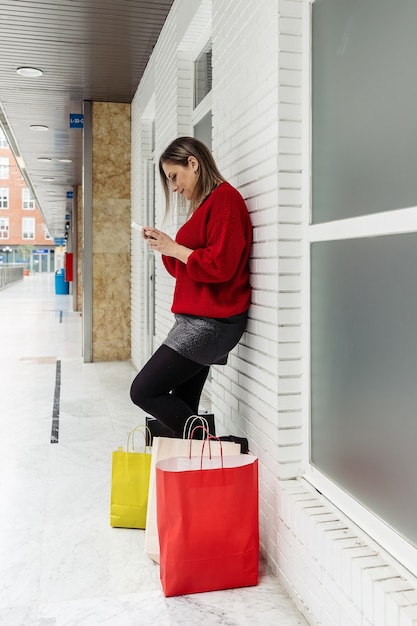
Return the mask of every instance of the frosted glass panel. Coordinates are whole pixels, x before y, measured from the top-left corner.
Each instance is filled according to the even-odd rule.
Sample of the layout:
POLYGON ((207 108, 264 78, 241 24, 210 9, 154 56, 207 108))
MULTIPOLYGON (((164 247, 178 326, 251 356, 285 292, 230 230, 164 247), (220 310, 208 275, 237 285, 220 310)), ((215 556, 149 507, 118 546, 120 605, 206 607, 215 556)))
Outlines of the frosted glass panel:
POLYGON ((315 0, 312 7, 312 221, 317 223, 417 205, 417 82, 416 75, 417 53, 417 2, 413 0, 315 0))
POLYGON ((200 121, 195 124, 194 129, 194 137, 198 139, 204 143, 211 151, 212 147, 212 114, 210 110, 200 121))
POLYGON ((417 547, 417 234, 405 234, 374 238, 316 243, 311 247, 311 463, 417 547))

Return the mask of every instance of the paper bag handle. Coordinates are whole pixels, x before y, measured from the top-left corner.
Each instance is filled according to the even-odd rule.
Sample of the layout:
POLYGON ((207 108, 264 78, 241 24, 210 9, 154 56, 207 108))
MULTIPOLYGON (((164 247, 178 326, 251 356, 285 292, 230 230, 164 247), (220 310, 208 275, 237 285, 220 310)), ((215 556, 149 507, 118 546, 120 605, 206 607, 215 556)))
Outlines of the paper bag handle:
MULTIPOLYGON (((189 450, 189 457, 191 460, 192 452, 192 443, 194 434, 196 430, 202 429, 205 433, 205 438, 203 435, 204 442, 210 438, 211 436, 209 432, 208 427, 207 428, 201 425, 199 425, 194 427, 191 433, 191 435, 189 439, 190 443, 189 450)), ((210 440, 209 443, 209 457, 211 460, 211 449, 210 440)))
MULTIPOLYGON (((221 466, 222 470, 224 468, 223 457, 222 443, 220 439, 217 437, 208 433, 207 432, 207 437, 203 442, 201 453, 200 462, 200 470, 204 469, 203 468, 204 446, 205 448, 206 441, 209 441, 209 447, 210 445, 210 440, 214 439, 215 440, 219 441, 220 447, 221 466)), ((209 457, 211 460, 211 447, 210 449, 209 457)))
POLYGON ((204 449, 207 441, 209 446, 209 459, 212 460, 211 445, 211 440, 215 440, 219 442, 220 448, 221 466, 223 470, 224 465, 223 462, 223 455, 222 444, 221 440, 217 437, 209 433, 208 429, 206 429, 202 426, 195 426, 191 434, 190 440, 189 457, 191 460, 192 453, 191 455, 192 449, 191 449, 193 438, 194 432, 202 427, 204 431, 205 429, 206 436, 203 441, 201 452, 200 461, 200 469, 202 469, 204 453, 204 449))
POLYGON ((209 429, 208 421, 204 416, 196 415, 192 415, 188 417, 184 425, 183 434, 183 439, 190 439, 190 433, 192 432, 193 426, 196 421, 200 421, 203 427, 208 433, 209 429))
POLYGON ((149 440, 152 444, 152 434, 148 426, 139 425, 130 431, 128 435, 127 442, 127 450, 128 452, 130 443, 132 447, 132 451, 135 451, 134 440, 135 433, 138 431, 141 433, 144 438, 144 450, 146 451, 147 446, 146 445, 146 439, 147 441, 146 432, 147 432, 149 436, 149 440))

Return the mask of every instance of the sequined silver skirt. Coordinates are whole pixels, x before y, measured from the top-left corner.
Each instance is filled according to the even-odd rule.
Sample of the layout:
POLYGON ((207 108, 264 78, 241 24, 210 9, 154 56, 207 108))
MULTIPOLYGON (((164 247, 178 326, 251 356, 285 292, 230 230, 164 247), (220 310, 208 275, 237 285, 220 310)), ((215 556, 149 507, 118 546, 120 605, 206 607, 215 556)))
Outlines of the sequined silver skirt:
POLYGON ((183 356, 203 365, 217 364, 222 365, 227 363, 228 354, 238 343, 246 327, 248 312, 246 311, 238 315, 225 319, 199 317, 179 314, 175 314, 175 323, 163 343, 183 356))

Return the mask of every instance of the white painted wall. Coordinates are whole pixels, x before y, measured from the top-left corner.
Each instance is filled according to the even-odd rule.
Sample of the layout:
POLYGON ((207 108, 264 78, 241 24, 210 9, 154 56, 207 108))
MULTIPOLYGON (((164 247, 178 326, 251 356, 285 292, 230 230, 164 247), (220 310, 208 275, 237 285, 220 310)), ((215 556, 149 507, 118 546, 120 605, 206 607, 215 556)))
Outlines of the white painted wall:
MULTIPOLYGON (((192 62, 211 27, 213 46, 213 88, 211 96, 213 119, 213 152, 222 174, 243 193, 255 228, 250 271, 253 295, 247 331, 225 367, 213 367, 211 395, 218 431, 248 436, 251 451, 260 458, 260 517, 262 552, 311 623, 333 626, 409 626, 417 624, 417 583, 406 571, 303 479, 308 445, 307 393, 308 337, 305 326, 308 283, 305 234, 309 210, 309 1, 297 0, 176 0, 170 13, 132 105, 132 217, 142 224, 145 212, 143 160, 149 157, 149 120, 153 115, 156 129, 156 157, 178 135, 192 133, 192 62)), ((144 338, 143 243, 132 235, 132 360, 138 369, 147 358, 144 338)), ((158 259, 156 277, 156 344, 162 340, 173 321, 170 311, 173 283, 158 259)), ((163 201, 158 180, 156 187, 157 227, 163 226, 163 201)), ((164 227, 174 233, 182 218, 174 213, 164 227)))

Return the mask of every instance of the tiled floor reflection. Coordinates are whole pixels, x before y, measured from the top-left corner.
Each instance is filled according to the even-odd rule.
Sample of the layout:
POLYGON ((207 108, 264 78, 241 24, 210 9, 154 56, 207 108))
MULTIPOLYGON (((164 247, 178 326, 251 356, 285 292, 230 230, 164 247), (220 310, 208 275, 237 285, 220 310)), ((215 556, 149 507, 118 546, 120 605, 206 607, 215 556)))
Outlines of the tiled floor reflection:
POLYGON ((81 316, 72 310, 72 296, 54 295, 54 274, 31 276, 0 291, 1 358, 0 363, 0 504, 0 626, 159 626, 196 624, 238 626, 268 625, 293 626, 307 624, 274 577, 264 572, 258 587, 169 598, 164 598, 159 581, 159 567, 143 553, 144 531, 112 529, 109 524, 109 492, 112 450, 125 443, 127 432, 145 418, 130 402, 129 387, 135 372, 129 362, 84 364, 81 355, 81 316), (58 443, 50 443, 54 406, 57 396, 57 361, 61 366, 58 443))

